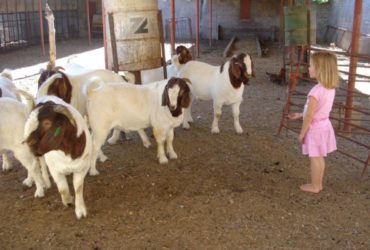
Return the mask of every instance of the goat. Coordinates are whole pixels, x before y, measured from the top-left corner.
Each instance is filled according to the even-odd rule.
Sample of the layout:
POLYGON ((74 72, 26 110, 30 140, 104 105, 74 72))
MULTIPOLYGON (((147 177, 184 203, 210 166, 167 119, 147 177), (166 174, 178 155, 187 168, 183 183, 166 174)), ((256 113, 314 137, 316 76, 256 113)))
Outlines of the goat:
MULTIPOLYGON (((38 159, 32 153, 27 145, 23 141, 23 133, 26 121, 29 113, 26 106, 22 103, 9 97, 2 97, 0 100, 0 117, 3 117, 0 121, 0 152, 6 150, 13 151, 15 158, 28 170, 28 177, 23 182, 24 185, 31 186, 35 179, 36 188, 35 197, 44 197, 44 187, 46 188, 50 187, 50 182, 48 177, 46 168, 43 168, 42 175, 41 174, 38 159)), ((10 162, 6 154, 3 154, 3 169, 7 169, 11 167, 10 162), (8 164, 8 166, 4 166, 4 164, 8 164)))
POLYGON ((189 106, 190 89, 183 79, 177 78, 172 78, 146 85, 116 84, 102 85, 97 82, 86 86, 85 92, 88 97, 87 112, 93 112, 95 116, 89 116, 89 122, 92 130, 93 138, 93 146, 92 169, 96 169, 96 163, 97 154, 104 142, 110 130, 115 127, 131 131, 135 131, 149 127, 153 127, 153 133, 158 145, 157 156, 161 164, 169 162, 164 151, 164 143, 167 143, 167 152, 171 159, 176 159, 177 155, 173 148, 174 128, 180 125, 183 119, 183 109, 189 106), (105 98, 110 95, 110 99, 105 98))
MULTIPOLYGON (((240 54, 234 56, 228 61, 220 66, 214 66, 203 62, 195 61, 191 61, 184 65, 177 77, 188 78, 191 82, 191 93, 193 97, 196 97, 202 100, 213 100, 214 115, 211 133, 219 133, 219 128, 218 123, 221 116, 223 105, 231 105, 234 121, 234 126, 237 133, 241 134, 243 131, 239 121, 240 107, 243 97, 244 84, 248 84, 250 76, 255 76, 254 73, 253 63, 249 54, 240 53, 240 54)), ((191 114, 191 102, 189 108, 185 112, 183 126, 186 129, 190 127, 189 122, 193 121, 191 114)))
POLYGON ((87 212, 83 197, 83 187, 84 179, 90 167, 92 146, 91 137, 86 121, 76 109, 59 98, 55 96, 44 96, 36 100, 36 107, 30 114, 25 126, 24 133, 25 140, 34 155, 42 158, 41 165, 47 165, 61 195, 62 203, 66 206, 74 201, 70 193, 66 177, 69 174, 73 173, 73 184, 75 192, 75 213, 77 218, 86 217, 87 212))
MULTIPOLYGON (((33 106, 33 97, 26 92, 18 89, 17 88, 13 82, 13 79, 11 71, 7 69, 5 69, 0 75, 0 90, 1 94, 0 97, 7 97, 15 100, 19 102, 22 102, 21 95, 25 97, 27 104, 28 113, 32 110, 33 106)), ((2 155, 3 161, 2 166, 3 170, 8 170, 12 168, 12 165, 6 152, 5 151, 2 155)), ((2 116, 5 117, 7 116, 2 116)))
MULTIPOLYGON (((62 70, 61 68, 49 70, 48 78, 47 78, 40 87, 37 93, 37 97, 48 95, 53 95, 58 97, 67 103, 69 103, 79 111, 83 117, 86 115, 86 97, 82 93, 82 88, 83 84, 87 83, 93 79, 99 78, 103 82, 124 82, 124 79, 119 75, 111 71, 102 69, 94 70, 88 70, 77 64, 71 64, 66 67, 66 70, 62 70)), ((149 140, 143 130, 140 134, 142 135, 144 146, 148 147, 149 140)), ((99 156, 100 160, 103 162, 108 158, 101 152, 99 156)), ((97 172, 90 172, 90 175, 97 175, 97 172)))
POLYGON ((16 87, 13 82, 13 79, 11 71, 7 69, 4 69, 0 74, 0 85, 1 97, 7 97, 15 99, 19 101, 21 101, 21 98, 18 92, 16 87))
MULTIPOLYGON (((171 79, 169 78, 176 76, 178 72, 187 62, 192 60, 192 56, 190 51, 189 50, 189 49, 182 45, 176 47, 176 54, 172 56, 171 60, 171 64, 166 66, 167 72, 167 79, 171 79)), ((163 68, 164 67, 159 67, 159 68, 144 70, 141 71, 141 83, 144 84, 150 83, 162 80, 164 79, 163 68)), ((127 74, 129 78, 129 79, 133 79, 129 82, 134 83, 135 83, 135 78, 133 74, 129 72, 125 74, 127 74)))

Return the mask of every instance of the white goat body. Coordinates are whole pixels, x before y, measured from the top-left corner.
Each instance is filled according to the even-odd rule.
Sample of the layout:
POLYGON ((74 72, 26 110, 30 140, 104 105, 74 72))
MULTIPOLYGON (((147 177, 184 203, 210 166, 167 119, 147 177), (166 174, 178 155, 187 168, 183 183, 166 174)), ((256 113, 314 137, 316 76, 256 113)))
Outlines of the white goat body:
MULTIPOLYGON (((50 187, 50 182, 46 175, 45 179, 42 179, 41 173, 38 160, 32 153, 26 143, 23 143, 23 133, 28 114, 27 107, 22 103, 9 97, 0 98, 0 117, 2 118, 0 121, 0 152, 6 150, 12 151, 14 155, 27 170, 28 172, 28 178, 22 183, 30 187, 35 179, 36 188, 35 197, 44 197, 44 187, 50 187)), ((10 163, 7 155, 3 153, 3 169, 9 169, 4 164, 10 163)), ((45 168, 43 174, 47 171, 45 168)))
MULTIPOLYGON (((178 126, 182 123, 183 117, 182 108, 176 102, 178 100, 175 92, 184 93, 179 90, 173 90, 170 99, 171 107, 181 108, 178 116, 173 116, 168 106, 163 105, 163 101, 164 91, 168 90, 168 85, 170 81, 176 81, 171 79, 145 85, 134 85, 126 83, 120 84, 108 84, 104 85, 98 84, 93 84, 86 86, 86 91, 88 98, 88 113, 93 113, 94 115, 89 116, 89 122, 92 130, 94 147, 93 151, 92 168, 96 168, 95 165, 97 154, 104 142, 110 130, 116 126, 124 130, 135 131, 141 130, 150 126, 153 127, 153 133, 158 144, 158 157, 160 163, 167 163, 168 160, 164 152, 164 142, 167 141, 167 151, 171 159, 177 158, 177 155, 173 149, 172 143, 174 134, 174 128, 178 126), (110 96, 110 99, 106 99, 105 96, 110 96)), ((188 90, 185 94, 189 95, 189 87, 181 87, 188 90)))
MULTIPOLYGON (((188 78, 191 82, 191 95, 202 100, 213 100, 214 116, 211 133, 219 133, 218 121, 221 116, 222 106, 225 105, 231 105, 234 119, 234 126, 237 133, 242 133, 243 131, 240 125, 239 118, 240 111, 239 108, 243 98, 244 84, 247 84, 249 76, 253 74, 252 63, 249 55, 242 54, 233 57, 223 65, 219 66, 215 66, 199 61, 191 61, 185 64, 178 74, 179 77, 188 78)), ((189 122, 193 121, 191 114, 191 105, 185 112, 183 127, 185 128, 189 128, 189 122)))

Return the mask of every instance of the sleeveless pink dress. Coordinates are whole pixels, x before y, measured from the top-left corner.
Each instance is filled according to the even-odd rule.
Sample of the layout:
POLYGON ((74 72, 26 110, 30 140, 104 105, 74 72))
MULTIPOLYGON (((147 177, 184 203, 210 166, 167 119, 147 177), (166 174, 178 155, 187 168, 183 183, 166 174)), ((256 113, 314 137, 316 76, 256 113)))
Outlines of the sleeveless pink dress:
MULTIPOLYGON (((335 134, 331 123, 329 119, 329 114, 332 108, 334 100, 335 94, 335 89, 327 89, 319 83, 312 88, 308 94, 308 97, 312 96, 316 99, 318 103, 308 130, 305 136, 303 145, 302 146, 302 151, 304 155, 308 155, 310 157, 326 157, 328 153, 335 151, 337 149, 336 142, 335 134)), ((305 113, 307 107, 308 99, 307 100, 304 112, 305 113)))

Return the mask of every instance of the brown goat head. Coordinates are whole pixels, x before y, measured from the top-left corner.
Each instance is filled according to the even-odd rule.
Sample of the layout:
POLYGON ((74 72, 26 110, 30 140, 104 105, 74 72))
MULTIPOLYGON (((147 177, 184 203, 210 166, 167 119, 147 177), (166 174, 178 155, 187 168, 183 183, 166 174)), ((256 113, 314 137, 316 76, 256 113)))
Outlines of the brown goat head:
POLYGON ((180 45, 176 47, 176 53, 178 56, 179 62, 180 64, 184 64, 191 60, 192 60, 192 56, 190 52, 185 46, 181 45, 180 45))
MULTIPOLYGON (((243 53, 240 53, 235 56, 232 57, 229 62, 229 78, 232 85, 235 89, 239 88, 242 84, 248 84, 249 82, 249 77, 250 77, 247 72, 247 66, 251 72, 251 76, 254 76, 253 63, 250 56, 243 53)), ((223 69, 223 66, 221 66, 221 73, 223 69)))
POLYGON ((69 110, 65 106, 49 101, 49 102, 38 104, 34 110, 38 110, 38 127, 28 137, 26 141, 34 155, 41 156, 53 150, 62 150, 66 155, 70 155, 72 159, 76 159, 82 155, 86 144, 86 136, 84 132, 77 138, 77 129, 75 121, 69 110))
POLYGON ((181 115, 182 113, 182 108, 186 108, 189 107, 190 101, 190 89, 184 79, 180 78, 172 77, 173 78, 169 79, 163 92, 162 97, 162 106, 167 106, 169 109, 173 117, 177 117, 181 115), (175 92, 177 88, 175 87, 178 87, 178 91, 177 93, 175 92))

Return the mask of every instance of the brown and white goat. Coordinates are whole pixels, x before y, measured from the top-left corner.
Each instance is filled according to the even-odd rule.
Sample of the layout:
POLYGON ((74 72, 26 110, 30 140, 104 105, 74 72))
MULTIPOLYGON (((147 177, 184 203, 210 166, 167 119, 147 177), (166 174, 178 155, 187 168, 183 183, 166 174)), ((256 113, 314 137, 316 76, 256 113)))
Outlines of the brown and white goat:
MULTIPOLYGON (((192 56, 190 51, 189 50, 189 49, 182 45, 176 47, 176 54, 172 56, 171 60, 171 64, 170 64, 166 66, 167 74, 167 79, 170 79, 172 77, 176 77, 179 70, 188 62, 192 60, 192 56)), ((164 79, 163 68, 164 67, 159 67, 159 68, 144 70, 141 71, 141 80, 142 84, 145 84, 154 82, 159 81, 164 79)), ((135 79, 134 75, 130 76, 131 73, 125 73, 127 74, 129 79, 135 79)), ((135 83, 132 80, 130 82, 135 83)))
POLYGON ((73 202, 73 198, 70 193, 66 177, 69 174, 73 174, 73 184, 75 192, 75 212, 77 218, 86 217, 87 213, 83 197, 83 187, 84 179, 90 167, 92 146, 90 133, 86 122, 76 109, 59 98, 54 96, 45 96, 38 99, 36 107, 30 114, 25 126, 24 134, 25 140, 33 153, 36 157, 40 157, 42 165, 47 165, 61 195, 62 201, 65 206, 73 202))
POLYGON ((168 162, 164 149, 164 143, 167 142, 167 152, 171 159, 176 159, 177 155, 173 148, 174 128, 180 125, 183 120, 183 109, 189 106, 189 100, 190 90, 187 84, 183 79, 177 78, 170 79, 145 85, 121 84, 108 84, 102 85, 97 83, 86 86, 86 91, 88 98, 88 112, 94 114, 89 117, 89 123, 91 127, 93 136, 93 148, 92 169, 96 169, 95 164, 98 153, 105 141, 111 129, 117 127, 124 130, 133 131, 141 130, 151 126, 153 129, 153 133, 158 145, 158 151, 157 155, 161 164, 168 162), (106 96, 112 97, 107 100, 106 96))
MULTIPOLYGON (((219 133, 219 128, 218 123, 221 116, 223 105, 231 105, 234 121, 234 128, 238 134, 242 133, 243 131, 239 121, 240 108, 239 108, 243 98, 244 85, 248 84, 250 76, 254 76, 253 64, 249 54, 240 53, 240 54, 234 56, 228 61, 220 66, 215 66, 199 61, 191 61, 184 65, 178 75, 179 77, 188 78, 191 82, 191 91, 192 97, 198 98, 202 100, 213 100, 214 116, 212 126, 212 133, 219 133)), ((189 122, 193 121, 191 114, 191 103, 190 106, 185 112, 185 116, 183 126, 185 128, 189 128, 189 122)))

